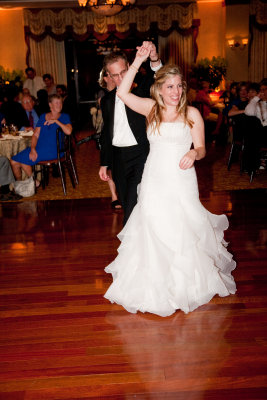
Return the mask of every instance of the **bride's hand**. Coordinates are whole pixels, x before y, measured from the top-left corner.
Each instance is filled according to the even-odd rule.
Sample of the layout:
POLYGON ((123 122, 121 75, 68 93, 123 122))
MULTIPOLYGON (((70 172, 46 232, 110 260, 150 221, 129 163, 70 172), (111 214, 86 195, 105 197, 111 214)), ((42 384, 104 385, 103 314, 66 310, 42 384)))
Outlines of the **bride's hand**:
POLYGON ((196 159, 196 155, 197 155, 196 151, 193 149, 184 155, 180 161, 179 166, 180 168, 185 170, 191 168, 193 166, 196 159))
POLYGON ((145 41, 142 45, 143 46, 137 47, 137 51, 135 59, 142 62, 147 61, 145 60, 149 57, 151 49, 152 49, 152 42, 145 41))

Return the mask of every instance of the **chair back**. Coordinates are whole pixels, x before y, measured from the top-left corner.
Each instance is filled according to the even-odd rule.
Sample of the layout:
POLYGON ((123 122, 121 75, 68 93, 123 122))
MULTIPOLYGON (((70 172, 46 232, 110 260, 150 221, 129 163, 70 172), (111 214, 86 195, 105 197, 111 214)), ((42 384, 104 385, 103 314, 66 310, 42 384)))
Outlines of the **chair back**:
POLYGON ((64 157, 65 158, 71 151, 71 135, 68 135, 64 134, 64 133, 60 127, 58 127, 56 132, 57 152, 57 159, 59 160, 64 157))

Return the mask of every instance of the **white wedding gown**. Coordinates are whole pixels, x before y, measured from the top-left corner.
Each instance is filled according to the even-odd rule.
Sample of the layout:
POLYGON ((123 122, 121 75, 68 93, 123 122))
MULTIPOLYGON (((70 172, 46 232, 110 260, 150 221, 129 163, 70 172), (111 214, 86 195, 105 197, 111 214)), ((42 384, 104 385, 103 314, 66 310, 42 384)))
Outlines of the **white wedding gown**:
POLYGON ((229 227, 226 215, 215 215, 206 210, 200 202, 195 167, 183 171, 179 166, 179 161, 191 147, 192 141, 190 128, 182 122, 167 123, 163 122, 160 126, 160 133, 148 134, 150 145, 150 152, 146 162, 139 190, 138 201, 127 223, 118 236, 121 241, 116 259, 104 269, 113 275, 113 282, 105 294, 106 298, 121 305, 128 311, 134 313, 138 311, 154 313, 164 317, 170 315, 179 309, 187 313, 208 302, 214 295, 225 296, 235 293, 236 286, 231 273, 235 266, 232 256, 226 249, 226 243, 223 238, 223 231, 229 227))

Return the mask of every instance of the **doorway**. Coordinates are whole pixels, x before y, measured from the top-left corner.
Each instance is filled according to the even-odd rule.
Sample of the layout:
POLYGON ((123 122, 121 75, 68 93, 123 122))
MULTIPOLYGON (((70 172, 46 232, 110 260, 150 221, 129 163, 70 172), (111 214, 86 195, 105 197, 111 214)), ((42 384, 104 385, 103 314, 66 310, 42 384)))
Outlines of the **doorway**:
MULTIPOLYGON (((139 38, 135 36, 130 36, 126 39, 121 40, 110 34, 109 38, 104 41, 99 41, 94 38, 89 38, 83 41, 79 41, 72 39, 65 40, 65 49, 67 69, 67 77, 68 89, 71 96, 76 99, 80 123, 83 126, 88 120, 90 113, 90 108, 95 105, 96 95, 99 90, 98 80, 100 71, 101 71, 105 55, 112 51, 125 51, 130 62, 134 56, 136 47, 140 45, 144 39, 139 38)), ((157 39, 155 42, 155 36, 144 40, 151 40, 157 44, 157 39)))

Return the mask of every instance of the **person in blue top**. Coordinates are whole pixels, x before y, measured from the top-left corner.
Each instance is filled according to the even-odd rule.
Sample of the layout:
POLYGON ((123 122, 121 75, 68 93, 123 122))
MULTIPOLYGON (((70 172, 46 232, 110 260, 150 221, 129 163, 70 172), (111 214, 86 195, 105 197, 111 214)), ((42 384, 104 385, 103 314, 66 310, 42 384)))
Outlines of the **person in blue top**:
MULTIPOLYGON (((69 115, 67 114, 61 113, 62 107, 62 98, 58 95, 54 94, 54 95, 49 96, 49 101, 50 113, 42 114, 40 117, 32 137, 31 146, 12 157, 11 162, 12 169, 16 180, 21 180, 22 176, 22 169, 29 178, 32 174, 32 166, 38 164, 39 161, 52 160, 57 158, 57 154, 56 131, 59 126, 66 135, 70 135, 72 131, 72 127, 69 115)), ((40 182, 36 182, 37 187, 40 182)))

